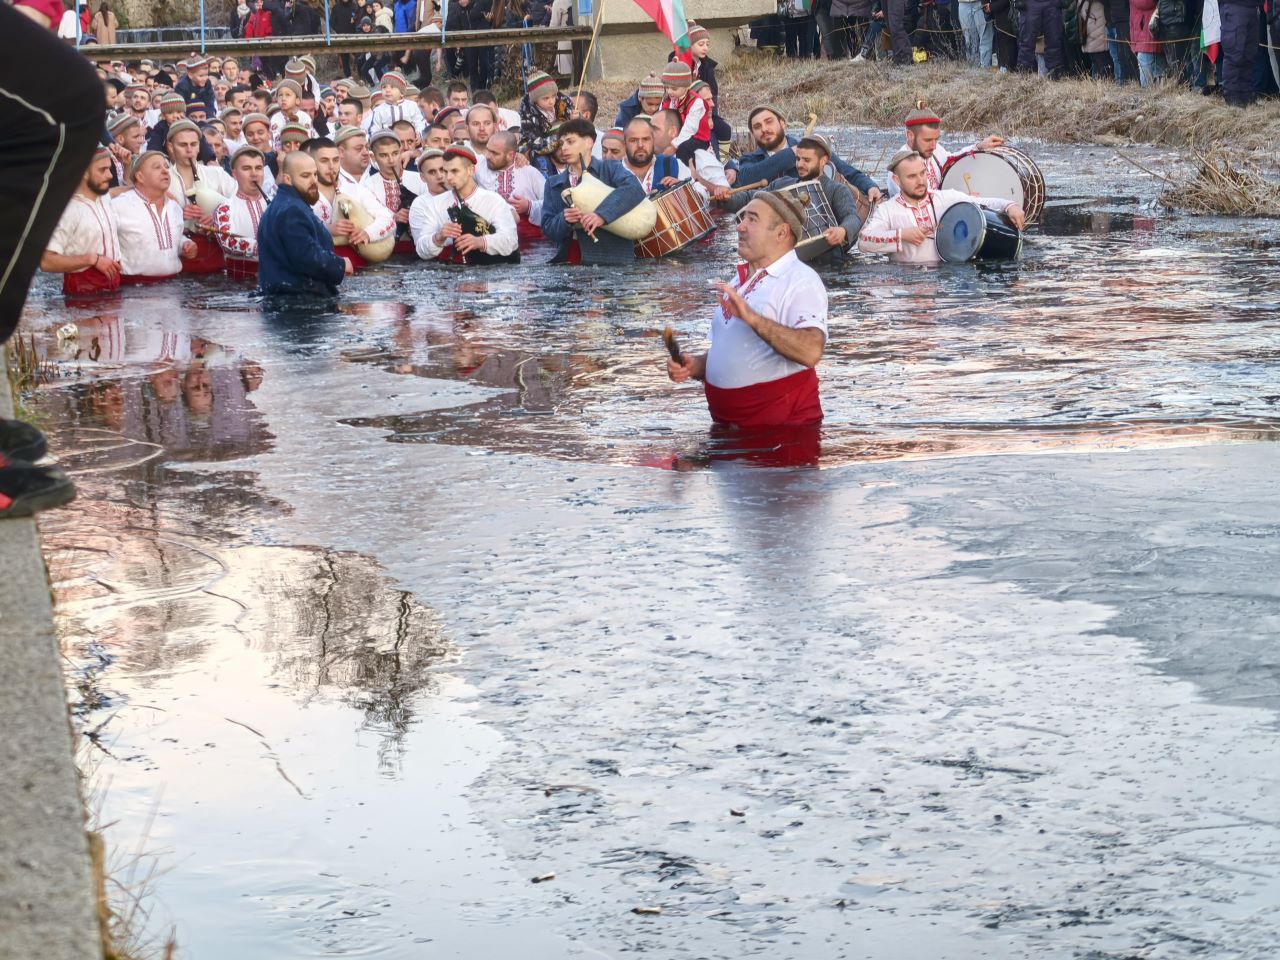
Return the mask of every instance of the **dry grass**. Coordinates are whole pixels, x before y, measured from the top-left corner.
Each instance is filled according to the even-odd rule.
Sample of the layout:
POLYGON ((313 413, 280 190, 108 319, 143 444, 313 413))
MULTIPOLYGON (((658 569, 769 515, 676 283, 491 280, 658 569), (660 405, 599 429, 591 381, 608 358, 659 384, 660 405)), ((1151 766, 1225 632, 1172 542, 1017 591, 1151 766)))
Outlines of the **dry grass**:
POLYGON ((1211 148, 1204 150, 1192 150, 1197 165, 1193 174, 1178 178, 1159 173, 1123 154, 1124 158, 1140 169, 1166 184, 1159 200, 1163 206, 1196 214, 1207 214, 1254 218, 1280 218, 1280 183, 1264 175, 1257 165, 1222 149, 1211 148))
MULTIPOLYGON (((1081 78, 1050 82, 1032 75, 983 73, 967 65, 940 61, 900 69, 887 64, 787 60, 754 51, 738 55, 720 68, 720 112, 739 127, 754 104, 775 103, 793 119, 816 113, 822 125, 896 126, 919 99, 941 112, 948 130, 1000 134, 1058 142, 1115 145, 1125 143, 1161 144, 1181 148, 1229 147, 1241 151, 1270 151, 1280 137, 1280 101, 1262 102, 1244 111, 1226 106, 1221 99, 1165 85, 1143 88, 1081 78)), ((601 118, 612 119, 618 102, 633 93, 635 80, 594 85, 601 102, 601 118)))

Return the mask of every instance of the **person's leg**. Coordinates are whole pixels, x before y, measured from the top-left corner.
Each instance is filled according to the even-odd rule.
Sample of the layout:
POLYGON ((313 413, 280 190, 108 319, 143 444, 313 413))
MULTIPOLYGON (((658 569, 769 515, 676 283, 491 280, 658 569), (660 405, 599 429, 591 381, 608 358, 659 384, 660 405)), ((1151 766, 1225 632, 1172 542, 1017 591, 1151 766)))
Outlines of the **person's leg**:
POLYGON ((886 19, 891 38, 894 64, 904 65, 912 63, 912 53, 906 13, 907 0, 886 0, 886 19))
POLYGON ((1044 11, 1042 31, 1044 36, 1045 63, 1049 79, 1061 79, 1065 73, 1065 24, 1056 3, 1042 4, 1044 11))
POLYGON ((833 46, 833 35, 834 25, 829 6, 824 6, 821 12, 815 12, 814 16, 819 38, 820 48, 828 59, 835 59, 836 57, 833 46))
POLYGON ((31 281, 47 243, 92 157, 102 126, 104 111, 102 85, 91 63, 48 30, 7 5, 0 5, 0 34, 6 37, 5 55, 0 58, 0 178, 0 345, 10 337, 23 308, 31 281))
POLYGON ((1038 61, 1036 55, 1036 42, 1041 30, 1040 22, 1043 18, 1041 14, 1044 5, 1038 0, 1029 0, 1022 11, 1019 22, 1019 45, 1017 63, 1019 72, 1038 72, 1038 61))
POLYGON ((979 61, 981 40, 981 23, 984 19, 978 0, 959 0, 957 7, 960 28, 962 32, 964 44, 965 58, 976 65, 979 61))

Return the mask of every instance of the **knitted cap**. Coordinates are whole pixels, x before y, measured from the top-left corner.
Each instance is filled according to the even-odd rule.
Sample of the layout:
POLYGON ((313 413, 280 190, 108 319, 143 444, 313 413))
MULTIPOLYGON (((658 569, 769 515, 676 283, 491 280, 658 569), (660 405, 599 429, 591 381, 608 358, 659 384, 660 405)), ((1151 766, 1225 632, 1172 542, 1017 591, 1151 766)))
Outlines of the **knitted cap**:
POLYGON ((375 107, 384 102, 385 97, 381 89, 371 92, 370 99, 371 106, 375 107))
POLYGON ((774 106, 761 104, 752 109, 748 116, 748 128, 756 116, 763 112, 773 113, 781 124, 785 126, 786 122, 785 116, 780 109, 774 106))
POLYGON ((135 178, 138 170, 147 159, 151 157, 160 157, 168 164, 168 157, 163 152, 152 150, 147 150, 137 156, 132 162, 130 166, 130 179, 135 178))
POLYGON ((690 67, 681 60, 672 60, 662 74, 662 81, 665 86, 676 87, 688 87, 692 82, 692 73, 690 67))
POLYGON ((703 90, 710 90, 709 84, 702 80, 695 80, 690 87, 691 92, 695 93, 699 93, 703 90))
POLYGON ((456 107, 447 107, 438 112, 435 117, 433 124, 443 126, 447 128, 450 123, 459 119, 463 119, 462 111, 456 107))
POLYGON ((292 91, 297 97, 301 98, 302 91, 302 87, 296 80, 290 79, 283 79, 277 84, 275 89, 277 97, 280 91, 287 89, 292 91))
POLYGON ((615 140, 621 142, 625 142, 625 136, 623 130, 616 128, 611 128, 602 134, 601 138, 601 142, 609 140, 615 140))
POLYGON ((695 23, 689 23, 687 26, 687 37, 690 45, 700 40, 709 38, 709 31, 704 27, 695 23))
POLYGON ((921 156, 918 152, 909 148, 902 148, 895 153, 890 159, 887 168, 890 173, 895 172, 898 165, 909 158, 921 156))
POLYGON ((300 123, 287 123, 281 128, 280 137, 280 142, 302 142, 310 138, 311 134, 310 130, 304 125, 300 123))
POLYGON ((208 66, 210 62, 209 57, 198 55, 187 59, 184 65, 187 71, 190 71, 202 67, 208 66))
POLYGON ((162 113, 174 109, 180 109, 185 110, 186 102, 184 98, 179 94, 175 92, 171 92, 163 95, 159 98, 158 105, 162 113))
POLYGON ((555 80, 544 71, 533 71, 526 80, 526 93, 533 101, 550 92, 558 92, 558 86, 555 80))
POLYGON ((108 129, 113 136, 117 136, 122 133, 133 124, 141 124, 141 121, 136 117, 130 114, 123 114, 116 118, 108 125, 108 129))
POLYGON ((207 117, 208 110, 207 105, 202 101, 194 101, 186 106, 186 112, 189 116, 193 113, 204 113, 207 117))
POLYGON ((306 76, 307 69, 304 63, 297 59, 290 59, 285 66, 285 73, 288 78, 301 78, 306 76))
POLYGON ((149 90, 143 83, 131 83, 126 88, 125 93, 131 93, 141 91, 150 94, 149 90))
POLYGON ((242 156, 247 155, 254 155, 265 161, 265 156, 262 151, 255 147, 246 144, 240 147, 232 154, 231 161, 231 165, 234 169, 235 162, 242 156))
POLYGON ((179 134, 183 132, 194 132, 199 136, 200 132, 199 128, 193 121, 183 119, 172 124, 166 134, 166 143, 170 142, 179 134))
POLYGON ((316 59, 310 54, 307 54, 297 58, 310 72, 314 73, 317 67, 316 59))
POLYGON ((437 148, 430 148, 422 152, 419 158, 420 162, 432 159, 444 157, 444 151, 437 148))
POLYGON ((225 120, 233 116, 242 116, 244 112, 241 108, 229 105, 218 114, 219 119, 225 120))
POLYGON ((371 91, 366 87, 357 83, 353 83, 347 90, 348 97, 361 100, 369 99, 371 95, 371 91))
POLYGON ((412 85, 404 87, 404 95, 406 99, 415 99, 419 96, 420 92, 419 88, 412 85))
POLYGON ((660 98, 664 96, 665 92, 662 82, 656 73, 650 72, 640 83, 638 88, 637 95, 639 99, 660 98))
POLYGON ((371 148, 378 142, 382 140, 389 140, 399 145, 400 141, 398 136, 393 130, 386 128, 382 128, 373 132, 368 139, 368 146, 371 148))
POLYGON ((933 126, 941 126, 941 121, 935 112, 926 108, 923 101, 917 101, 917 108, 909 113, 905 119, 904 125, 909 128, 922 125, 933 126))
POLYGON ((477 163, 477 159, 472 150, 465 146, 457 145, 453 145, 443 151, 443 155, 446 160, 453 158, 461 158, 468 161, 473 165, 477 163))
POLYGON ((397 70, 391 70, 382 76, 380 86, 385 87, 389 85, 397 86, 402 91, 408 86, 408 82, 404 76, 397 70))
POLYGON ((269 119, 265 114, 258 112, 251 112, 243 115, 242 120, 242 130, 246 130, 252 123, 261 123, 269 127, 270 123, 269 119))
POLYGON ((804 235, 804 226, 806 219, 804 208, 798 200, 788 195, 766 191, 760 191, 754 194, 753 199, 758 199, 766 203, 789 227, 793 236, 793 243, 797 243, 804 235))
POLYGON ((339 146, 347 140, 357 137, 361 137, 365 136, 365 131, 359 127, 355 126, 344 126, 339 128, 333 136, 334 143, 339 146))

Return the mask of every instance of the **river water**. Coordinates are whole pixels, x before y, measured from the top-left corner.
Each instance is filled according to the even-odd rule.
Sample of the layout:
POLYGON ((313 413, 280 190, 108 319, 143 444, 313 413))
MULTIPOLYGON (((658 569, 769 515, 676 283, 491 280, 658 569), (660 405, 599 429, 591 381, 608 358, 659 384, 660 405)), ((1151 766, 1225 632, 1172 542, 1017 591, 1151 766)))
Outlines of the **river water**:
MULTIPOLYGON (((727 228, 691 257, 608 272, 526 265, 471 273, 393 263, 354 278, 336 309, 280 314, 223 279, 165 284, 92 305, 66 304, 48 277, 37 282, 24 329, 46 360, 29 403, 82 492, 73 506, 42 517, 77 728, 122 875, 151 870, 152 930, 176 929, 180 957, 654 957, 686 958, 1273 957, 1280 925, 1278 509, 1280 230, 1273 223, 1182 219, 1156 208, 1154 187, 1108 150, 1035 146, 1052 202, 1018 264, 911 271, 863 260, 829 275, 832 341, 821 369, 826 416, 817 468, 761 468, 786 457, 710 435, 700 394, 665 381, 659 330, 669 322, 696 348, 712 302, 708 282, 729 273, 734 243, 727 228)), ((868 158, 889 147, 887 135, 866 135, 868 158)))

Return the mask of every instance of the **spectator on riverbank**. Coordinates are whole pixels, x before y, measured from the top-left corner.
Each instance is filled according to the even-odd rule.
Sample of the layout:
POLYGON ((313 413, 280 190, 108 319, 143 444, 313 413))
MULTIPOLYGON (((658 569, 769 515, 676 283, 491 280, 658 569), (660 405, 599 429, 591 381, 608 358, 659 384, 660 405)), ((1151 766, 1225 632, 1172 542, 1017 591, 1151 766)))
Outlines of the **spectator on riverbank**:
POLYGON ((1156 12, 1157 0, 1130 0, 1130 32, 1133 49, 1137 57, 1139 70, 1139 83, 1144 87, 1165 76, 1165 63, 1163 55, 1163 43, 1153 36, 1150 25, 1151 17, 1156 12))
POLYGON ((117 32, 119 25, 117 17, 104 0, 99 6, 92 19, 90 28, 99 44, 112 45, 116 43, 117 32))

